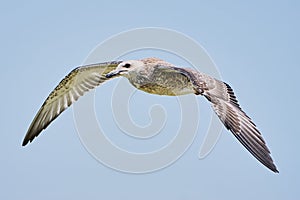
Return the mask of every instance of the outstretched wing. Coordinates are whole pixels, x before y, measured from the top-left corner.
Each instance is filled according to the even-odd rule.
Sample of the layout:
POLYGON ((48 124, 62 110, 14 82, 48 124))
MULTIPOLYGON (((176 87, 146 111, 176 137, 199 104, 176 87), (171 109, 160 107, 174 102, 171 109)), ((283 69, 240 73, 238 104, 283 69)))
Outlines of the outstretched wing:
POLYGON ((215 88, 204 92, 204 96, 212 103, 212 107, 226 128, 230 130, 234 135, 250 153, 264 165, 274 172, 278 172, 278 171, 271 157, 270 152, 261 134, 251 119, 240 107, 235 96, 231 87, 227 84, 216 80, 215 88), (223 90, 223 92, 221 93, 218 92, 223 90))
POLYGON ((251 119, 241 108, 237 100, 231 87, 227 84, 223 82, 206 75, 194 70, 190 69, 175 68, 174 69, 179 71, 189 77, 194 87, 195 91, 198 91, 198 94, 204 95, 212 104, 213 109, 220 119, 226 128, 232 132, 233 134, 252 155, 264 165, 274 172, 278 172, 278 171, 271 157, 270 152, 261 134, 251 119))
POLYGON ((109 79, 105 77, 105 75, 116 68, 121 61, 116 61, 114 62, 109 62, 89 65, 83 66, 76 68, 69 73, 56 87, 50 94, 45 101, 33 120, 27 132, 22 144, 24 146, 29 142, 30 142, 41 133, 42 130, 44 129, 56 118, 67 108, 86 92, 94 88, 109 79))

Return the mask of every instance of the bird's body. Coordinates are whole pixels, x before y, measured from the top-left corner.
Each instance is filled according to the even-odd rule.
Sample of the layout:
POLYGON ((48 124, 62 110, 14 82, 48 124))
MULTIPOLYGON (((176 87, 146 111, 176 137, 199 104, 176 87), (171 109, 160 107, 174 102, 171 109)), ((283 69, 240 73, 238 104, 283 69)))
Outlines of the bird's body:
MULTIPOLYGON (((128 76, 126 76, 131 84, 138 89, 150 93, 160 95, 176 96, 188 94, 195 92, 192 84, 189 78, 182 74, 172 70, 173 66, 172 64, 162 61, 160 61, 154 64, 150 61, 154 60, 158 61, 158 59, 150 58, 140 61, 146 64, 137 72, 132 73, 128 76), (167 66, 171 69, 162 69, 167 66)), ((132 61, 135 62, 137 61, 132 61)))
POLYGON ((111 62, 96 64, 80 67, 75 69, 67 75, 51 93, 44 103, 31 124, 22 144, 25 145, 32 140, 68 107, 86 92, 94 88, 104 82, 112 78, 120 76, 126 77, 132 85, 138 89, 149 93, 161 95, 175 96, 189 94, 203 95, 211 104, 213 109, 218 116, 225 127, 231 131, 234 135, 251 154, 263 164, 274 172, 278 172, 274 164, 264 140, 253 122, 240 107, 231 87, 227 84, 221 81, 193 69, 185 68, 181 68, 157 58, 148 58, 140 60, 135 60, 111 62))

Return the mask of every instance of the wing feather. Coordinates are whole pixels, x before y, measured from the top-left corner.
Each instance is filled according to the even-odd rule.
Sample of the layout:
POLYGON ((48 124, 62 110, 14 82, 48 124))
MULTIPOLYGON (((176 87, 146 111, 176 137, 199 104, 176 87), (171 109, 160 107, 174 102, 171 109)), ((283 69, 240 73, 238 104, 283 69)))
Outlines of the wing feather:
POLYGON ((258 160, 264 165, 274 172, 278 173, 278 171, 271 157, 270 152, 261 134, 257 128, 255 124, 247 114, 242 110, 234 93, 232 88, 228 84, 213 78, 209 76, 199 72, 192 69, 183 68, 179 68, 173 67, 173 70, 179 71, 189 77, 193 85, 195 90, 199 92, 195 94, 200 94, 204 96, 211 102, 213 110, 217 114, 219 118, 226 128, 232 132, 233 134, 248 151, 258 160))
POLYGON ((220 81, 214 79, 216 89, 215 87, 209 87, 209 89, 204 91, 203 95, 209 99, 212 104, 214 110, 227 129, 229 129, 233 134, 253 156, 258 160, 264 165, 274 172, 278 172, 278 171, 271 157, 270 152, 261 134, 254 123, 251 119, 241 108, 235 96, 231 87, 227 84, 220 81), (225 92, 220 93, 221 90, 225 90, 225 92), (216 88, 221 87, 222 88, 216 88))
POLYGON ((32 122, 26 134, 22 144, 24 147, 28 142, 32 142, 34 138, 40 134, 43 129, 46 129, 49 124, 54 120, 66 109, 79 99, 79 97, 84 95, 84 93, 96 87, 107 80, 109 79, 104 76, 110 71, 114 70, 121 61, 116 61, 83 66, 76 68, 69 73, 57 86, 50 94, 45 101, 39 110, 32 122))

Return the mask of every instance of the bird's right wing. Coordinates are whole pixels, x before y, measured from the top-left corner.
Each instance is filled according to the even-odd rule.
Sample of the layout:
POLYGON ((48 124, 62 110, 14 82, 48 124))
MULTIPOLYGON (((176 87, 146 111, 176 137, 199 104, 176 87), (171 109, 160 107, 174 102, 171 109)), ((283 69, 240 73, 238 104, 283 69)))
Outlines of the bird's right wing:
POLYGON ((109 62, 89 65, 83 66, 76 68, 69 73, 57 86, 50 94, 45 101, 39 110, 32 122, 27 132, 22 144, 24 146, 29 142, 39 135, 42 130, 44 129, 57 117, 67 108, 86 92, 96 87, 110 78, 105 78, 105 75, 116 68, 121 61, 116 61, 114 62, 109 62))

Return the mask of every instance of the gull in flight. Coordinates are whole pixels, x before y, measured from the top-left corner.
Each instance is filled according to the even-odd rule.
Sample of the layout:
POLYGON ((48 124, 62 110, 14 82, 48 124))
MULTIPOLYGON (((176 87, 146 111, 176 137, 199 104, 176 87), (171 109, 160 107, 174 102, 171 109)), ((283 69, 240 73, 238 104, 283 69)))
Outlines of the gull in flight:
POLYGON ((241 108, 236 98, 232 89, 228 84, 193 69, 187 68, 181 68, 157 58, 147 58, 140 60, 118 61, 82 66, 74 69, 66 76, 50 94, 41 107, 32 122, 27 132, 22 144, 24 146, 30 142, 36 137, 55 119, 66 109, 80 97, 84 95, 84 93, 113 78, 121 76, 126 77, 133 86, 148 93, 162 95, 175 96, 189 94, 203 95, 211 104, 212 108, 226 128, 231 131, 240 142, 255 158, 272 171, 278 173, 278 171, 271 157, 270 152, 261 134, 254 123, 241 108))

